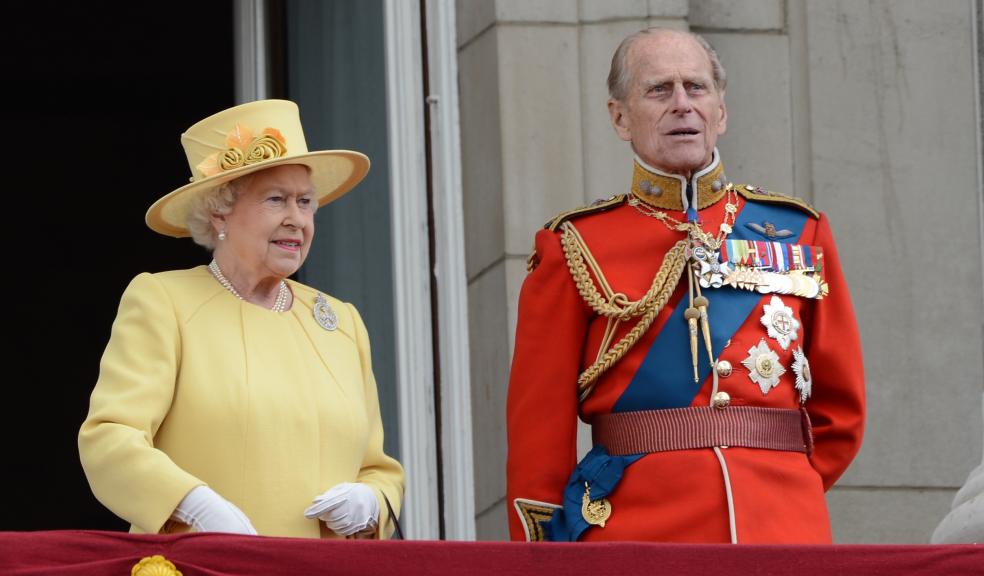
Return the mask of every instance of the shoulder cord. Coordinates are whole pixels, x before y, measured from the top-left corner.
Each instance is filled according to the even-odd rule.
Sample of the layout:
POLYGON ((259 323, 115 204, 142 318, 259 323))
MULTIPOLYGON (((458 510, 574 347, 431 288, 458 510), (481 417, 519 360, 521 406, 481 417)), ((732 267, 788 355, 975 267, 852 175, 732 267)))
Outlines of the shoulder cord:
POLYGON ((579 401, 583 401, 591 392, 598 378, 625 355, 647 330, 665 305, 680 279, 686 264, 685 252, 686 242, 681 239, 667 253, 646 294, 636 302, 629 301, 624 294, 614 292, 580 234, 570 222, 563 222, 561 242, 570 273, 582 298, 596 313, 609 319, 609 325, 597 359, 578 378, 579 401), (633 328, 613 346, 608 347, 617 322, 626 321, 638 316, 642 316, 633 328), (600 293, 591 275, 592 273, 605 294, 600 293))

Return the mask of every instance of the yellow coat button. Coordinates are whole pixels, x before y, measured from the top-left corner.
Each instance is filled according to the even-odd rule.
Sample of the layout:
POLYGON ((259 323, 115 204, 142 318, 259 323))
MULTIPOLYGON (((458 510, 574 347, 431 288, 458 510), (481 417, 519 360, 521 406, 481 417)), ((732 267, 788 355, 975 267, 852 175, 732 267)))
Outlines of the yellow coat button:
POLYGON ((714 408, 722 409, 730 405, 730 396, 727 392, 721 391, 716 393, 713 397, 712 401, 714 408))
POLYGON ((719 360, 716 365, 717 375, 722 378, 728 378, 732 373, 732 366, 730 362, 726 360, 719 360))

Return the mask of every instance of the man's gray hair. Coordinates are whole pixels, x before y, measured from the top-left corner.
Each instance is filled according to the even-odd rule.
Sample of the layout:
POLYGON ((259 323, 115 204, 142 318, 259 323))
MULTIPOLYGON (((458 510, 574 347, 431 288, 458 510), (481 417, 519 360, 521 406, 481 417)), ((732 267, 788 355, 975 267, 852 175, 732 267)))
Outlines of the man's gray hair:
POLYGON ((711 63, 713 80, 716 88, 719 92, 724 92, 726 85, 726 73, 715 50, 702 36, 690 32, 668 28, 658 27, 652 27, 635 33, 625 38, 618 47, 613 56, 608 81, 609 97, 622 102, 628 95, 631 79, 627 61, 629 52, 633 44, 644 36, 663 33, 673 33, 687 36, 695 40, 705 51, 711 63))

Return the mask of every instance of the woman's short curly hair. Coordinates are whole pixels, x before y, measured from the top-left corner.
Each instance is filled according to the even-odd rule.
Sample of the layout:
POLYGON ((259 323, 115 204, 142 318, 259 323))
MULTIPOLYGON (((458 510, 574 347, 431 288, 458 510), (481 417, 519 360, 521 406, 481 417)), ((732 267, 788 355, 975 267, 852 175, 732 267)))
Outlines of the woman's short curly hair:
POLYGON ((210 189, 200 194, 189 203, 186 219, 186 225, 195 243, 199 244, 209 250, 214 250, 216 241, 216 232, 209 218, 213 215, 226 215, 230 213, 240 194, 246 187, 252 175, 246 175, 210 189))

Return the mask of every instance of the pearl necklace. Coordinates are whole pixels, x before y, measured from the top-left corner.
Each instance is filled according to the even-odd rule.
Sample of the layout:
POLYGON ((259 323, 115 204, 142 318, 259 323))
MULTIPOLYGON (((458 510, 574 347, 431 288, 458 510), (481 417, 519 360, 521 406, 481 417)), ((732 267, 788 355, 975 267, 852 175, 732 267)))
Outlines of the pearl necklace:
MULTIPOLYGON (((219 283, 236 297, 237 299, 245 301, 228 279, 224 275, 221 271, 216 261, 213 259, 208 266, 209 270, 219 283)), ((290 293, 285 281, 281 280, 277 297, 271 310, 275 312, 283 312, 286 310, 288 298, 290 293)))

